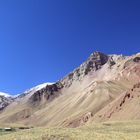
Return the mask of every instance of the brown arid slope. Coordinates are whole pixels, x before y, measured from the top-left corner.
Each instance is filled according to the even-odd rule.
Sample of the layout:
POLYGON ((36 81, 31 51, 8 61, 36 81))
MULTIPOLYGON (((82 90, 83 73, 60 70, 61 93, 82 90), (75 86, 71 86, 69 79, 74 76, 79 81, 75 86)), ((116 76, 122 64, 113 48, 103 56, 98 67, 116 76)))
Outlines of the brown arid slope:
POLYGON ((140 119, 139 103, 140 99, 139 96, 140 92, 138 84, 140 79, 140 53, 132 56, 112 55, 106 55, 99 52, 95 52, 82 64, 76 69, 62 79, 53 84, 47 85, 43 88, 36 91, 30 91, 21 95, 17 98, 1 112, 0 117, 0 124, 9 123, 20 124, 38 126, 59 126, 76 127, 96 121, 98 122, 102 121, 111 120, 131 120, 140 119))
POLYGON ((139 120, 140 118, 140 105, 139 100, 140 102, 140 83, 137 83, 129 90, 125 92, 119 96, 112 102, 109 104, 95 115, 93 119, 92 117, 92 120, 101 121, 113 121, 118 120, 116 121, 133 120, 139 120))

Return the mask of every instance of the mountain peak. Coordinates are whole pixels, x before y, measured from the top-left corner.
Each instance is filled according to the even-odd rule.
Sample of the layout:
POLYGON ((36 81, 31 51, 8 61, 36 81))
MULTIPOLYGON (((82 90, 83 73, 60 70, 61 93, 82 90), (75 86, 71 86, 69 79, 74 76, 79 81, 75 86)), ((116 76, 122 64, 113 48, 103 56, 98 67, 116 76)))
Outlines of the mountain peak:
MULTIPOLYGON (((93 52, 95 53, 92 53, 87 61, 87 62, 91 63, 96 67, 103 65, 108 61, 109 56, 101 52, 97 51, 93 52)), ((95 69, 97 70, 99 68, 95 69)))
POLYGON ((96 71, 100 69, 101 69, 101 68, 104 64, 108 62, 109 56, 104 54, 105 53, 98 52, 100 51, 94 51, 96 52, 92 53, 88 59, 76 69, 69 74, 60 81, 63 83, 64 87, 68 87, 72 85, 73 81, 82 80, 87 74, 88 76, 88 73, 92 71, 96 71))
POLYGON ((95 57, 103 56, 107 56, 107 55, 99 51, 97 51, 93 52, 90 56, 90 57, 94 56, 95 57))
POLYGON ((96 55, 98 55, 96 54, 100 55, 104 54, 105 55, 104 53, 99 51, 96 51, 91 54, 96 55))

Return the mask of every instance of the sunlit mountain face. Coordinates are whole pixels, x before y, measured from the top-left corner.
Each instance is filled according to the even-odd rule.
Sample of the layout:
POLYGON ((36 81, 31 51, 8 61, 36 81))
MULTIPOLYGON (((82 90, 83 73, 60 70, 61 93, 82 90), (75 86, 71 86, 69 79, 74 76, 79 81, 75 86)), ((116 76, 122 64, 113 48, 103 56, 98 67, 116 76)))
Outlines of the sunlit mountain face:
POLYGON ((135 120, 140 119, 140 115, 138 115, 140 111, 140 107, 139 103, 140 97, 140 86, 139 82, 140 76, 140 53, 131 56, 115 55, 109 55, 99 52, 95 52, 90 55, 88 59, 79 66, 64 77, 53 83, 44 83, 27 90, 21 94, 15 97, 9 95, 1 92, 0 99, 0 108, 1 112, 0 117, 0 123, 12 123, 37 126, 55 126, 78 127, 89 123, 96 122, 112 121, 135 120))

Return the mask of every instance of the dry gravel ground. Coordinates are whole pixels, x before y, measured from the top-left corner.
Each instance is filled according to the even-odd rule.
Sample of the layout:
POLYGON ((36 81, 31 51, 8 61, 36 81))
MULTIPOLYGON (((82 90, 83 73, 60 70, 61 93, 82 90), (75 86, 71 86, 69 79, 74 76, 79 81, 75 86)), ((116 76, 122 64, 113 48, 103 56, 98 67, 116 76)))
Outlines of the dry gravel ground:
POLYGON ((33 128, 33 129, 16 132, 7 133, 1 132, 0 135, 0 140, 140 140, 140 121, 133 121, 129 122, 108 122, 97 124, 93 124, 88 126, 84 126, 79 128, 33 128))

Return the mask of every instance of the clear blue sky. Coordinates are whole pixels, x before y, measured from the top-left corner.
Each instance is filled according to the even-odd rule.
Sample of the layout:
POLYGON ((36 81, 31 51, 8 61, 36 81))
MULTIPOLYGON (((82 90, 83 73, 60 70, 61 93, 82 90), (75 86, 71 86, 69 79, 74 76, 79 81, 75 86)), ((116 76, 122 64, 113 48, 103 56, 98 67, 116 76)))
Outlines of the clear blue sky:
POLYGON ((82 63, 90 54, 96 50, 109 54, 120 54, 129 55, 140 51, 140 0, 66 0, 0 0, 0 91, 6 92, 14 94, 23 92, 24 90, 41 83, 46 82, 52 82, 61 78, 66 74, 82 63))

